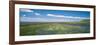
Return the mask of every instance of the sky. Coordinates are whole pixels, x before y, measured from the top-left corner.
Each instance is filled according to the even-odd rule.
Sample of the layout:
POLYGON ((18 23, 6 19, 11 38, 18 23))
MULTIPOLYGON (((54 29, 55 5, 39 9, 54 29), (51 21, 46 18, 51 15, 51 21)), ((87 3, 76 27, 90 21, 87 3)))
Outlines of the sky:
POLYGON ((20 21, 23 22, 75 22, 79 21, 83 19, 89 19, 90 17, 90 12, 88 11, 80 11, 66 10, 56 10, 42 9, 31 9, 25 8, 21 8, 19 9, 20 15, 19 13, 20 17, 20 21))

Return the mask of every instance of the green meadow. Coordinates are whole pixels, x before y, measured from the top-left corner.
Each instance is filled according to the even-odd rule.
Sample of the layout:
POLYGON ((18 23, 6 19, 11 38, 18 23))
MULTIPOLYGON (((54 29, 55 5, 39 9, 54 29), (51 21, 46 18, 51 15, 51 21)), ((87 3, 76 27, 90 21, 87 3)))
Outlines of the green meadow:
POLYGON ((90 33, 90 20, 82 20, 79 22, 20 22, 20 36, 24 36, 33 35, 45 35, 58 34, 72 34, 85 33, 90 33))

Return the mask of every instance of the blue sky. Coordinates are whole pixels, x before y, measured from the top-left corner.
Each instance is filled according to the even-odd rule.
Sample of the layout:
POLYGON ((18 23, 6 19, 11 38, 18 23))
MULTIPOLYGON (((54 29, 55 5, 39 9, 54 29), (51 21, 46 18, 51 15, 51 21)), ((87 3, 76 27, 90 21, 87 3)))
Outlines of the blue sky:
POLYGON ((40 9, 32 9, 24 8, 20 8, 20 15, 19 13, 20 17, 20 21, 23 22, 75 22, 79 21, 83 19, 89 19, 90 17, 90 12, 88 11, 79 11, 65 10, 54 10, 40 9))

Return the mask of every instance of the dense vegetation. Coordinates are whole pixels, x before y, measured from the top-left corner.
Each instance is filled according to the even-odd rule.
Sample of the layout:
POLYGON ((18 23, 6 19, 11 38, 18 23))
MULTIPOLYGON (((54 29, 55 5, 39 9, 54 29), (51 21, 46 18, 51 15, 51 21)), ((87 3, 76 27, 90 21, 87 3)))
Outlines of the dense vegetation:
POLYGON ((39 23, 35 22, 37 23, 31 22, 32 23, 26 22, 21 22, 20 27, 20 34, 21 36, 28 35, 43 35, 56 34, 70 34, 83 33, 89 33, 90 31, 90 20, 82 20, 79 22, 48 22, 42 23, 44 22, 41 23, 37 22, 39 23))

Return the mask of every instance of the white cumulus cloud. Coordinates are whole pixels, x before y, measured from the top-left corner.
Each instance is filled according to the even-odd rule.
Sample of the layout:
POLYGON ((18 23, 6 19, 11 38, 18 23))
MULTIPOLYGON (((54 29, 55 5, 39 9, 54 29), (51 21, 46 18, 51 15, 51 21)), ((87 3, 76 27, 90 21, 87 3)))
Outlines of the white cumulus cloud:
POLYGON ((21 8, 20 11, 25 12, 35 12, 29 9, 21 8))
POLYGON ((27 16, 25 15, 24 13, 23 17, 27 16))
POLYGON ((41 14, 39 13, 34 13, 34 14, 39 16, 41 14))
POLYGON ((47 14, 47 16, 58 17, 66 17, 63 15, 57 15, 51 14, 47 14))

